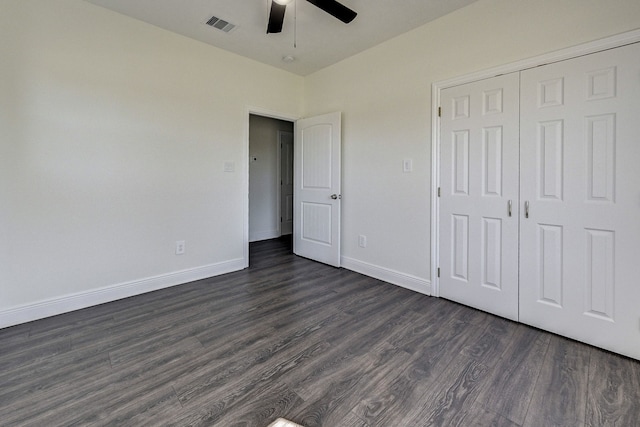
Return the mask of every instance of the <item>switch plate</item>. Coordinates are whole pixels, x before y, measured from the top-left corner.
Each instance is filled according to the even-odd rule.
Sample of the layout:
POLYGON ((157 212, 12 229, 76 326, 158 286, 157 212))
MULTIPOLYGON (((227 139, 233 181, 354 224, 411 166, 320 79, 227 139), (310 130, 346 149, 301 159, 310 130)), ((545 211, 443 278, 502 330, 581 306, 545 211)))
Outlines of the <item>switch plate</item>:
POLYGON ((408 172, 412 172, 413 167, 412 163, 412 159, 404 159, 403 162, 403 172, 407 173, 408 172))
POLYGON ((359 240, 358 238, 359 246, 362 248, 366 248, 367 244, 367 237, 364 235, 359 235, 359 240))
POLYGON ((184 254, 186 249, 186 245, 184 240, 179 240, 181 241, 176 241, 176 246, 175 253, 176 255, 180 255, 184 254))

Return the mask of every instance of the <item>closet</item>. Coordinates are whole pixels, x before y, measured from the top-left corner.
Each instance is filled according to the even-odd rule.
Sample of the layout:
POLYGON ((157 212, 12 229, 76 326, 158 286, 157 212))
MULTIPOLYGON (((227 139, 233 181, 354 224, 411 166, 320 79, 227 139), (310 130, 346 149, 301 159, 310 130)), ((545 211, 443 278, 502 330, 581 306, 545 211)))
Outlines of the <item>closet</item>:
POLYGON ((439 296, 626 355, 640 359, 640 44, 636 43, 441 90, 439 233, 439 296))

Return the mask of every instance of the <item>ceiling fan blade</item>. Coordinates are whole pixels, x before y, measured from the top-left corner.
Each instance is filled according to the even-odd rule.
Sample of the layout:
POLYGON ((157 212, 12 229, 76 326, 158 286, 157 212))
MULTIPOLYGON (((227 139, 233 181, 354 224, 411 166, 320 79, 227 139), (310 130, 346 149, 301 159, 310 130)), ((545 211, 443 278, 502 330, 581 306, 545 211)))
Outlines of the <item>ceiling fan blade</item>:
POLYGON ((357 16, 356 12, 343 5, 335 0, 307 0, 307 1, 338 19, 345 23, 350 23, 357 16))
POLYGON ((285 5, 281 5, 272 0, 271 4, 271 8, 268 22, 267 33, 280 33, 282 30, 285 13, 286 7, 285 5))

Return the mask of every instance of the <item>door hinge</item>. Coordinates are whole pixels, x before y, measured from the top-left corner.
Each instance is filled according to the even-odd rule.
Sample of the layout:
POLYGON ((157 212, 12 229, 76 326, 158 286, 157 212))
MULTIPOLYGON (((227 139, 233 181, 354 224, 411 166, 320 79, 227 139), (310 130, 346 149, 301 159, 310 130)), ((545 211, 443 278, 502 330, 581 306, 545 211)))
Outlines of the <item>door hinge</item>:
POLYGON ((440 275, 440 269, 438 266, 437 271, 437 276, 439 279, 440 275))
POLYGON ((283 217, 282 218, 281 216, 280 221, 283 222, 283 217))
POLYGON ((441 117, 442 112, 441 107, 438 107, 438 117, 441 117))
POLYGON ((441 197, 441 187, 438 187, 437 192, 437 197, 441 197))

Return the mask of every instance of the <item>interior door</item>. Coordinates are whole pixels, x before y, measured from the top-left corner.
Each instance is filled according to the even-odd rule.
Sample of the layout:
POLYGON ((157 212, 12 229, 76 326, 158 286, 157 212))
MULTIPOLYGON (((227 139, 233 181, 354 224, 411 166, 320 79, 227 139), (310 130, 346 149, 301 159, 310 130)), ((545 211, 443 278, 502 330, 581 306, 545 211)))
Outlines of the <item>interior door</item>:
POLYGON ((280 176, 281 180, 280 185, 280 204, 281 224, 280 235, 286 235, 292 234, 293 228, 293 167, 294 163, 293 154, 293 132, 279 131, 280 151, 280 176))
POLYGON ((640 215, 640 45, 636 44, 522 71, 521 166, 521 187, 522 207, 528 203, 528 217, 525 209, 521 212, 520 290, 520 318, 522 322, 640 359, 640 283, 639 279, 640 215))
POLYGON ((294 160, 294 253, 301 256, 338 267, 340 266, 341 173, 341 112, 298 120, 295 125, 294 160))
POLYGON ((441 96, 441 128, 440 165, 441 169, 439 279, 440 296, 514 320, 518 319, 518 202, 519 136, 518 132, 519 88, 519 73, 513 73, 442 90, 441 96))

